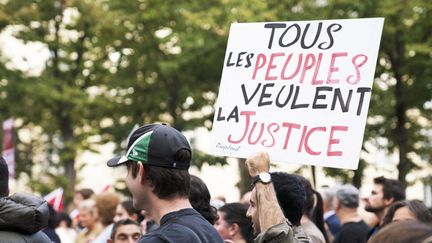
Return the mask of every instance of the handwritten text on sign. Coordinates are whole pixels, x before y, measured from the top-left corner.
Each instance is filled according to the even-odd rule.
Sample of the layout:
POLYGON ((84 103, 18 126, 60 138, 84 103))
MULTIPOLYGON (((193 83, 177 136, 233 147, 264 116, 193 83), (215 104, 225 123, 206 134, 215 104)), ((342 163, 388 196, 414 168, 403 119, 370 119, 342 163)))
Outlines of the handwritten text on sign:
POLYGON ((357 168, 369 103, 383 22, 382 18, 366 19, 334 20, 269 23, 248 23, 232 24, 226 53, 213 126, 211 146, 214 154, 247 157, 260 150, 268 151, 273 161, 308 164, 340 168, 357 168))

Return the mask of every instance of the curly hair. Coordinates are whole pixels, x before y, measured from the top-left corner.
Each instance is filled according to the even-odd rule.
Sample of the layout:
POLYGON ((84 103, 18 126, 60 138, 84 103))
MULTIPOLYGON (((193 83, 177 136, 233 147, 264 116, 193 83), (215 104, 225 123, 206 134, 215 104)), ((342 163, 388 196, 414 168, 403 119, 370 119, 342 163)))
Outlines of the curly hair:
POLYGON ((191 175, 189 200, 193 208, 197 211, 209 222, 213 225, 218 218, 217 212, 216 208, 209 204, 211 198, 210 193, 205 183, 197 176, 191 175))

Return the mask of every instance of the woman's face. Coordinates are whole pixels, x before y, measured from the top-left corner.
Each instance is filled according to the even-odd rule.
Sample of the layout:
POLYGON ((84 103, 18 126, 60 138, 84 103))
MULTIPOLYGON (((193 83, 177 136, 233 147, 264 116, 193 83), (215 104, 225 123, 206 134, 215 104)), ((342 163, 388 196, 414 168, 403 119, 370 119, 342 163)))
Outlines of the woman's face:
POLYGON ((230 226, 224 219, 225 216, 223 212, 218 212, 218 216, 219 216, 218 220, 215 222, 214 226, 222 238, 223 239, 225 240, 230 239, 232 238, 229 232, 229 228, 230 226))
POLYGON ((116 208, 116 211, 115 216, 113 220, 115 222, 117 222, 124 219, 128 219, 129 217, 128 213, 123 207, 121 204, 118 204, 116 208))
POLYGON ((82 226, 86 228, 90 228, 96 223, 97 219, 95 215, 90 211, 92 210, 82 210, 80 211, 79 220, 82 226))
POLYGON ((392 220, 393 222, 407 220, 415 220, 417 219, 414 214, 410 211, 408 207, 400 207, 402 208, 398 208, 395 212, 392 220))

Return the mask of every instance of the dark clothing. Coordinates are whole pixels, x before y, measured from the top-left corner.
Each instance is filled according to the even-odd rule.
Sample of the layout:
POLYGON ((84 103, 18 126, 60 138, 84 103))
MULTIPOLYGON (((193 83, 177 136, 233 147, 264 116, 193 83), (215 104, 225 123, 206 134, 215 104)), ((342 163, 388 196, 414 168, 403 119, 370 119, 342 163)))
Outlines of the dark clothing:
POLYGON ((50 227, 46 228, 43 231, 48 237, 52 242, 53 243, 61 243, 61 241, 59 237, 53 228, 48 228, 50 227))
POLYGON ((380 226, 379 224, 376 224, 373 228, 372 227, 368 233, 368 239, 369 239, 379 231, 381 227, 380 226))
POLYGON ((176 242, 195 243, 223 243, 222 239, 214 227, 198 213, 198 212, 191 208, 186 208, 178 211, 169 213, 163 216, 160 222, 160 226, 155 230, 144 235, 139 241, 140 243, 155 242, 163 242, 172 243, 176 242))
POLYGON ((5 243, 14 242, 12 243, 31 242, 40 243, 51 242, 49 238, 42 232, 40 230, 46 227, 48 223, 49 214, 47 202, 41 198, 31 195, 21 193, 17 193, 9 197, 0 197, 0 243, 5 243))
POLYGON ((337 214, 333 214, 324 220, 329 229, 332 235, 334 236, 341 230, 341 226, 338 217, 335 215, 337 214))
POLYGON ((369 229, 368 227, 362 219, 361 221, 357 222, 350 222, 343 224, 341 229, 339 233, 334 237, 333 243, 363 243, 367 242, 369 229))

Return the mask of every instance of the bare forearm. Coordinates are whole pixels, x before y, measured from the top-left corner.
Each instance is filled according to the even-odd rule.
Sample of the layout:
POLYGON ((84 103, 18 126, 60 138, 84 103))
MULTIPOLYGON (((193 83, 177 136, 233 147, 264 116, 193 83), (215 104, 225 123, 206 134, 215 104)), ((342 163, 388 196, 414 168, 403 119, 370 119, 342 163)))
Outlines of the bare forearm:
POLYGON ((279 205, 274 188, 272 183, 267 184, 257 183, 256 185, 258 206, 260 227, 262 232, 274 225, 279 224, 285 221, 285 218, 282 210, 279 205))

